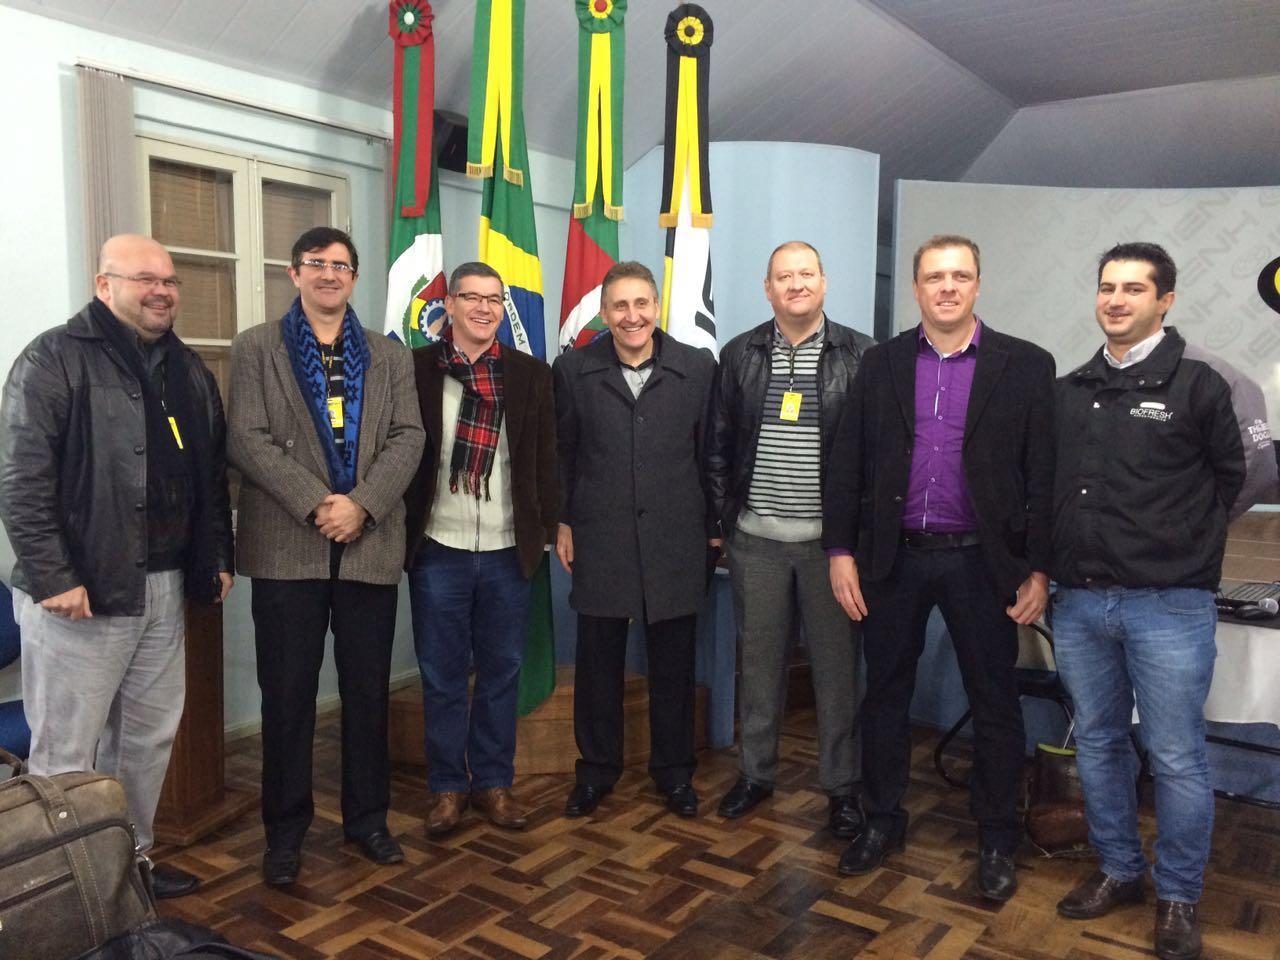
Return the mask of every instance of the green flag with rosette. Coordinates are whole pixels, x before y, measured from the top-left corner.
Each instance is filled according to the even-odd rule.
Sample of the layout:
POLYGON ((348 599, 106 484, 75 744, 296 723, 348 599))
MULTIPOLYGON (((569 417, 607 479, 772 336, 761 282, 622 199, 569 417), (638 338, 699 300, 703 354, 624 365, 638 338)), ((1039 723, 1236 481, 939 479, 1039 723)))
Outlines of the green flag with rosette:
POLYGON ((427 0, 390 0, 390 35, 394 44, 393 85, 393 189, 386 310, 384 332, 414 348, 434 339, 445 322, 443 299, 446 291, 439 205, 438 176, 434 161, 432 137, 434 109, 434 39, 431 25, 433 13, 427 0))

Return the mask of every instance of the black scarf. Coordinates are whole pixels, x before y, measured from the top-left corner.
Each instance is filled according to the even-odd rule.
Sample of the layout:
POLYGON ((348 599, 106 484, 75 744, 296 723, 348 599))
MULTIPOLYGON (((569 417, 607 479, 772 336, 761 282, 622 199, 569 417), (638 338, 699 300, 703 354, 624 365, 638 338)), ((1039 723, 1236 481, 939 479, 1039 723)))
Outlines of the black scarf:
POLYGON ((171 330, 148 348, 167 352, 153 378, 135 331, 120 320, 96 297, 91 303, 91 312, 114 357, 139 383, 145 410, 149 568, 182 567, 187 576, 186 593, 199 599, 208 601, 217 572, 212 511, 209 420, 207 411, 200 410, 193 395, 190 374, 181 354, 186 348, 171 330), (182 442, 180 448, 168 418, 175 419, 182 442))

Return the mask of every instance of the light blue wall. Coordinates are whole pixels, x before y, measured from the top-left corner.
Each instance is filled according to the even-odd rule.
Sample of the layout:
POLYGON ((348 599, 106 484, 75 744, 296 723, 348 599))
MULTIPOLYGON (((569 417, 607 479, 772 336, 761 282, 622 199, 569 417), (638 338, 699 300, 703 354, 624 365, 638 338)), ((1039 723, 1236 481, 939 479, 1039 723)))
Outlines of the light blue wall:
MULTIPOLYGON (((764 142, 719 142, 710 144, 711 184, 715 221, 710 235, 718 341, 720 345, 772 316, 762 288, 769 253, 782 241, 802 238, 821 251, 828 282, 827 311, 831 317, 870 335, 873 331, 877 252, 878 156, 857 150, 822 145, 764 142)), ((699 633, 698 680, 711 686, 711 744, 724 747, 732 742, 734 646, 732 614, 725 578, 720 578, 704 605, 699 633)), ((661 277, 666 233, 656 222, 661 199, 662 147, 655 147, 625 173, 626 217, 620 228, 620 253, 624 259, 639 259, 661 277)), ((577 622, 568 604, 569 577, 553 562, 552 577, 558 661, 573 661, 577 622)), ((645 672, 641 628, 633 625, 628 652, 628 669, 645 672)))
MULTIPOLYGON (((772 316, 762 288, 769 253, 781 242, 800 238, 816 247, 822 256, 828 283, 827 312, 831 318, 868 334, 872 334, 875 291, 879 156, 859 150, 826 145, 777 142, 713 142, 710 146, 711 191, 715 222, 710 235, 718 339, 721 344, 772 316)), ((626 218, 619 237, 623 257, 641 260, 660 276, 666 235, 656 222, 661 202, 662 147, 658 145, 626 171, 626 218)))

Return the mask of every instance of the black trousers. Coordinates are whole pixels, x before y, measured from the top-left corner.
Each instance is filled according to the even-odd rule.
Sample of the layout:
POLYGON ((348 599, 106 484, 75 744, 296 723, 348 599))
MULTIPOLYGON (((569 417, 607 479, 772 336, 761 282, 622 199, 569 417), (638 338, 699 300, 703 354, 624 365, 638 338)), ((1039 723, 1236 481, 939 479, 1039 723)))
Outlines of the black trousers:
MULTIPOLYGON (((579 613, 574 694, 574 730, 580 757, 576 765, 577 782, 611 788, 621 774, 623 766, 623 702, 625 658, 629 621, 625 618, 600 618, 579 613)), ((691 782, 696 763, 694 732, 694 669, 696 618, 695 614, 645 625, 649 696, 650 753, 649 770, 659 789, 666 792, 681 784, 691 782)))
POLYGON ((1017 811, 1025 761, 1023 717, 1014 672, 1018 651, 1017 626, 1004 612, 1010 598, 1000 596, 977 546, 922 551, 900 545, 892 574, 886 580, 861 584, 870 614, 863 622, 863 639, 867 670, 867 692, 862 705, 863 774, 868 817, 872 823, 892 832, 906 829, 907 815, 901 803, 909 778, 911 743, 909 711, 915 684, 916 666, 924 647, 927 622, 932 608, 939 607, 950 634, 973 717, 975 761, 970 790, 971 810, 979 828, 980 845, 1011 853, 1021 840, 1021 821, 1017 811))
POLYGON ((312 760, 316 698, 327 633, 332 628, 342 710, 341 725, 342 772, 341 805, 345 835, 358 838, 384 828, 389 805, 388 688, 397 604, 397 587, 337 580, 279 580, 255 578, 251 585, 258 681, 262 697, 262 813, 268 847, 299 847, 313 819, 312 760))

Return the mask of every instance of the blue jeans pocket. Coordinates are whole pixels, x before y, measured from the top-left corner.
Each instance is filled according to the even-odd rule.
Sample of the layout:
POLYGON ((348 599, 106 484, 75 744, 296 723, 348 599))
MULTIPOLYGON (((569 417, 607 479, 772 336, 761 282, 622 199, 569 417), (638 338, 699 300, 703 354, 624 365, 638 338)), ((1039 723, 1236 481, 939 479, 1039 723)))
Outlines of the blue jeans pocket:
POLYGON ((1162 609, 1169 613, 1190 615, 1195 614, 1203 614, 1212 605, 1212 592, 1198 588, 1166 588, 1156 590, 1155 595, 1162 609))

